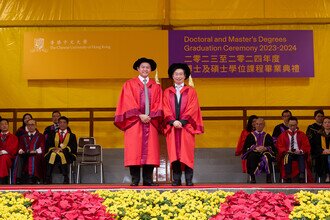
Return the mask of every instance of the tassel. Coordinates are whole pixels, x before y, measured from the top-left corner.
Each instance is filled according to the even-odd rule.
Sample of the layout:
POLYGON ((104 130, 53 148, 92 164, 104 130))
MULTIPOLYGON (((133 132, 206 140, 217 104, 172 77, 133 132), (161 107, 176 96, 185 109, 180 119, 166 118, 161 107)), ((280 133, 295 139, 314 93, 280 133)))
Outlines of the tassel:
POLYGON ((160 83, 158 76, 158 69, 156 69, 155 76, 155 80, 157 84, 161 84, 160 83))
POLYGON ((192 87, 194 87, 194 83, 191 75, 190 74, 188 81, 188 85, 192 87))

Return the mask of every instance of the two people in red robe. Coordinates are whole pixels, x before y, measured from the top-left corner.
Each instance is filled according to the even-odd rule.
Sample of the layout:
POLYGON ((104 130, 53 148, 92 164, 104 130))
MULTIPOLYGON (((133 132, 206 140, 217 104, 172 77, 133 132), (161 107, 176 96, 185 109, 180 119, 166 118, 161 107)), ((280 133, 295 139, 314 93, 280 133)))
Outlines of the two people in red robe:
POLYGON ((186 186, 192 186, 194 162, 195 135, 203 133, 204 131, 201 112, 196 92, 194 88, 184 84, 184 80, 189 78, 190 74, 190 70, 187 64, 179 63, 174 63, 169 67, 168 72, 169 78, 173 79, 174 85, 166 89, 165 89, 163 97, 164 123, 164 134, 166 138, 168 155, 173 172, 173 179, 172 186, 181 186, 181 179, 182 171, 185 171, 186 186))
POLYGON ((10 170, 12 167, 13 161, 17 153, 18 149, 18 141, 17 137, 9 132, 9 121, 6 119, 2 118, 0 121, 0 128, 1 132, 0 143, 0 184, 7 184, 10 170))
POLYGON ((159 84, 158 85, 154 79, 149 78, 149 74, 156 69, 157 65, 154 60, 146 58, 139 58, 133 65, 133 69, 138 71, 139 75, 136 77, 125 82, 120 95, 117 106, 114 123, 120 130, 124 131, 124 163, 125 167, 129 167, 132 180, 131 186, 138 186, 140 181, 140 170, 142 166, 143 186, 153 186, 158 184, 153 182, 153 168, 159 166, 160 162, 160 153, 159 134, 161 131, 161 124, 163 116, 162 99, 162 90, 159 84))

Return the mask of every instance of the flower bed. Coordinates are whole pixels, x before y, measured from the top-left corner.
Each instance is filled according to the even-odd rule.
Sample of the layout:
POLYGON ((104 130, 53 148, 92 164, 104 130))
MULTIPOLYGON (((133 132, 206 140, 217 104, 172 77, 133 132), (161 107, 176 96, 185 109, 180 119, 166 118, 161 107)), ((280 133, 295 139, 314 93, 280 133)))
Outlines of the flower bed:
POLYGON ((230 192, 218 191, 211 193, 205 191, 193 190, 166 191, 162 193, 156 190, 136 191, 131 190, 123 191, 102 191, 95 191, 101 197, 105 199, 103 203, 107 208, 108 212, 116 214, 118 219, 128 220, 129 219, 176 219, 180 220, 195 219, 208 219, 219 212, 219 207, 226 199, 227 195, 234 194, 230 192))
POLYGON ((31 201, 23 196, 22 194, 15 192, 8 192, 4 193, 0 192, 0 219, 11 219, 24 220, 28 220, 33 219, 32 214, 32 209, 30 208, 31 204, 31 201))
POLYGON ((4 193, 0 193, 0 219, 15 219, 19 220, 30 219, 114 219, 138 219, 151 220, 182 219, 195 220, 210 219, 214 220, 225 219, 307 219, 313 220, 320 219, 330 219, 330 191, 320 191, 317 193, 313 193, 306 191, 301 191, 293 195, 287 195, 283 193, 276 193, 260 191, 250 194, 241 191, 236 193, 220 191, 210 192, 195 190, 189 190, 167 191, 162 192, 155 190, 125 190, 117 191, 99 190, 93 193, 81 191, 73 192, 29 192, 24 194, 8 192, 4 193))

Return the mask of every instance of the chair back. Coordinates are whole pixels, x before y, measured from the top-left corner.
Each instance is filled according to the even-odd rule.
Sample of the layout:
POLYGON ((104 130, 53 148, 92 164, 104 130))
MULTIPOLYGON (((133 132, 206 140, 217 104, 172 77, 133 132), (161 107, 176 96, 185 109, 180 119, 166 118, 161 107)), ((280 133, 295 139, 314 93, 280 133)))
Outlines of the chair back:
POLYGON ((93 162, 97 163, 102 162, 103 155, 102 151, 102 147, 100 145, 92 144, 86 144, 83 146, 82 159, 82 163, 87 162, 93 162))
POLYGON ((93 137, 80 137, 78 141, 78 147, 82 148, 85 146, 83 145, 90 144, 96 144, 95 138, 93 137))

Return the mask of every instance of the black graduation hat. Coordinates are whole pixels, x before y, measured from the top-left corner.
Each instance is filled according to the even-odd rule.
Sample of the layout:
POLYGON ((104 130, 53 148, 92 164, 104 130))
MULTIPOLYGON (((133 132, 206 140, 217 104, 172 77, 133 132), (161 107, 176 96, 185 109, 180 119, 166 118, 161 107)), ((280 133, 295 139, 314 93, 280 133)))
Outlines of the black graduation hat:
POLYGON ((155 61, 154 60, 143 57, 141 58, 138 59, 138 61, 137 59, 133 65, 133 69, 136 70, 137 70, 137 69, 141 64, 142 63, 149 63, 151 67, 151 71, 154 71, 157 67, 157 65, 155 61))
POLYGON ((169 78, 173 79, 173 74, 175 71, 175 70, 179 69, 183 69, 183 71, 184 69, 185 79, 188 79, 191 74, 191 73, 190 69, 188 65, 184 63, 173 63, 169 68, 168 70, 168 74, 169 78))

